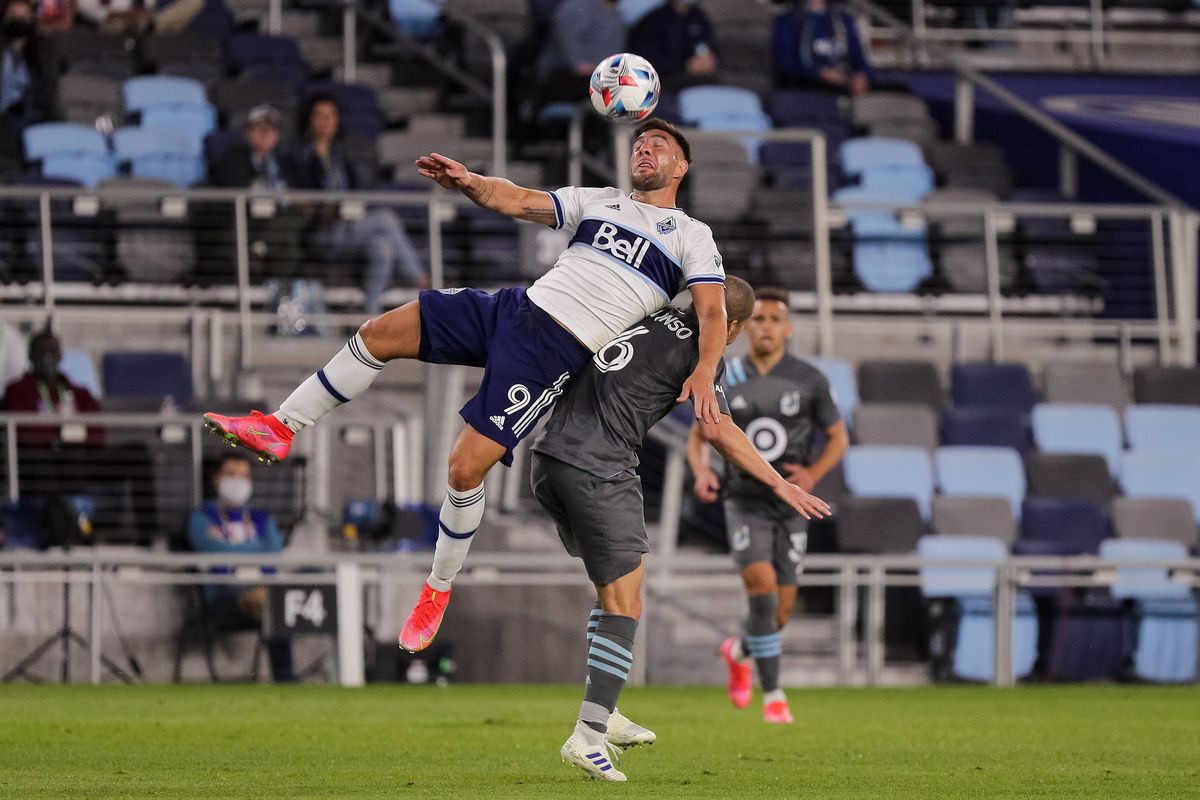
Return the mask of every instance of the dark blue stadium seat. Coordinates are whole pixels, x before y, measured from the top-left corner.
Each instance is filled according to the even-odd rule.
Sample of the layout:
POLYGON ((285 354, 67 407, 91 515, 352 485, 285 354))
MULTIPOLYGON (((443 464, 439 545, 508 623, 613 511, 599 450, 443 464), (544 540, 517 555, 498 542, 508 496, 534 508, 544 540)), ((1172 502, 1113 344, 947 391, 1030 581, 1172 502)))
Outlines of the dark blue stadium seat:
POLYGON ((984 408, 999 408, 1026 413, 1030 412, 1037 400, 1031 375, 1024 364, 1014 364, 967 363, 953 365, 951 372, 951 392, 954 405, 963 407, 984 408))
POLYGON ((44 523, 45 505, 42 497, 26 497, 0 506, 0 519, 4 532, 4 547, 8 549, 44 549, 44 523))
POLYGON ((178 409, 186 410, 191 408, 193 400, 193 386, 191 366, 183 355, 170 352, 107 352, 102 359, 102 373, 107 396, 171 398, 178 409))
POLYGON ((231 130, 218 130, 209 134, 204 141, 204 158, 208 165, 212 165, 219 161, 230 148, 236 145, 243 139, 239 132, 231 130))
POLYGON ((291 36, 275 36, 252 33, 237 33, 229 40, 227 50, 227 60, 233 69, 243 71, 250 67, 260 65, 297 65, 305 63, 298 45, 291 36))
POLYGON ((1027 541, 1052 543, 1061 549, 1059 554, 1097 554, 1101 543, 1108 535, 1107 521, 1102 505, 1089 500, 1048 497, 1029 497, 1024 501, 1021 522, 1021 538, 1027 541))
POLYGON ((782 89, 773 91, 767 97, 765 107, 776 127, 809 127, 818 123, 842 123, 843 117, 838 104, 838 96, 833 93, 819 91, 798 89, 782 89))
MULTIPOLYGON (((104 277, 108 256, 102 231, 95 216, 76 214, 71 199, 52 199, 50 205, 53 236, 52 250, 55 279, 65 281, 96 282, 104 277)), ((24 268, 40 280, 42 273, 42 250, 39 226, 40 213, 37 198, 12 200, 8 207, 14 224, 14 250, 24 257, 24 268)), ((82 186, 78 181, 52 178, 22 177, 18 181, 22 186, 64 188, 82 186)))
POLYGON ((1023 455, 1029 450, 1030 444, 1027 416, 1020 412, 1001 409, 977 408, 950 408, 943 413, 941 421, 941 440, 944 445, 970 445, 1011 447, 1023 455))

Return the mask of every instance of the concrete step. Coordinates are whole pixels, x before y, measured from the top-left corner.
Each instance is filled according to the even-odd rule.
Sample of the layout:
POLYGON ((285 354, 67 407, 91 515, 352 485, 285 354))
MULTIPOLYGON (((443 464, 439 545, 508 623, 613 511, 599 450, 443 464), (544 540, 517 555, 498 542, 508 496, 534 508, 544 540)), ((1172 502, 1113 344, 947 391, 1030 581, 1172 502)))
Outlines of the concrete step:
POLYGON ((343 59, 343 43, 340 37, 314 37, 299 38, 298 43, 303 57, 315 68, 330 68, 341 64, 343 59))
MULTIPOLYGON (((355 83, 372 87, 378 91, 390 88, 393 82, 391 66, 387 64, 371 63, 360 63, 356 65, 355 83)), ((334 76, 336 80, 344 80, 344 71, 339 48, 339 56, 337 61, 334 65, 334 76)))
MULTIPOLYGON (((287 11, 282 14, 281 21, 281 34, 302 39, 320 36, 320 16, 317 12, 295 11, 287 11)), ((265 27, 266 21, 260 23, 260 27, 265 27)))
POLYGON ((385 115, 392 121, 406 119, 415 114, 434 112, 437 102, 437 89, 426 88, 389 87, 379 91, 379 104, 385 115))

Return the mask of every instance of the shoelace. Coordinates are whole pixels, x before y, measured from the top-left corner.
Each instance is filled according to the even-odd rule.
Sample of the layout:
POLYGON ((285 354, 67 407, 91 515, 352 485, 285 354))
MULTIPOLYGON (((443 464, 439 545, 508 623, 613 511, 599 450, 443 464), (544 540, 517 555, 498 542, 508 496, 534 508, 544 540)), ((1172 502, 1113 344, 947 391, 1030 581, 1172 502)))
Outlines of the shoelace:
POLYGON ((427 627, 436 613, 436 607, 432 600, 422 597, 413 611, 414 625, 419 628, 423 628, 427 627))

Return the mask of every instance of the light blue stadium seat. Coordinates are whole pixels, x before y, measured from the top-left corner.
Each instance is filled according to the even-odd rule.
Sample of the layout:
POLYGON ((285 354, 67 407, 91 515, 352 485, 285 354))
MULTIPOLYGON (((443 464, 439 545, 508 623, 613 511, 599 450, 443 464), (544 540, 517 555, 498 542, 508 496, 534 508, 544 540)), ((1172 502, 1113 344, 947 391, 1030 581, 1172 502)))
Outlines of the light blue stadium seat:
POLYGON ((618 11, 626 25, 632 27, 644 16, 648 13, 663 5, 665 0, 618 0, 618 11))
POLYGON ((1173 452, 1155 452, 1127 451, 1122 455, 1119 479, 1125 495, 1133 497, 1162 498, 1176 498, 1189 500, 1198 523, 1200 523, 1200 454, 1173 452))
POLYGON ((95 363, 87 350, 76 347, 63 347, 59 368, 60 372, 68 378, 73 384, 86 388, 95 398, 102 398, 102 394, 99 377, 95 363))
MULTIPOLYGON (((922 567, 920 575, 922 595, 927 598, 950 598, 958 604, 959 618, 951 661, 953 675, 964 680, 987 682, 994 678, 995 622, 993 597, 996 581, 995 567, 922 567)), ((1006 547, 999 539, 983 536, 924 536, 918 542, 917 553, 924 561, 973 562, 1000 565, 1007 557, 1006 547)), ((1012 642, 1013 672, 1018 679, 1031 674, 1037 655, 1038 624, 1031 597, 1024 591, 1017 593, 1012 642)))
POLYGON ((998 496, 1007 499, 1011 505, 1014 518, 1019 519, 1026 492, 1026 482, 1023 463, 1020 454, 1015 450, 1005 447, 959 446, 942 446, 935 451, 934 462, 938 485, 943 494, 959 496, 998 496))
POLYGON ((694 122, 707 116, 722 115, 744 115, 753 117, 764 113, 761 100, 755 92, 742 88, 726 86, 703 85, 686 88, 679 93, 678 106, 680 117, 687 122, 694 122))
POLYGON ((855 495, 862 497, 907 498, 915 501, 924 520, 930 519, 933 490, 933 478, 931 458, 924 448, 904 446, 883 446, 856 445, 849 448, 844 463, 847 488, 855 495))
POLYGON ((44 177, 65 179, 75 181, 89 188, 115 175, 115 162, 109 150, 106 138, 92 127, 70 123, 47 123, 27 127, 22 135, 27 160, 41 162, 41 172, 44 177))
POLYGON ((886 292, 912 292, 933 270, 926 243, 926 231, 924 221, 911 226, 901 223, 895 212, 887 209, 853 208, 852 203, 885 203, 899 205, 919 203, 920 193, 910 190, 846 187, 834 193, 834 202, 847 205, 844 212, 854 234, 854 273, 869 291, 886 292))
POLYGON ((805 359, 822 371, 829 382, 839 409, 846 424, 851 427, 855 411, 860 401, 854 370, 848 361, 839 358, 810 356, 805 359))
POLYGON ((1106 405, 1039 403, 1034 406, 1032 413, 1032 425, 1035 444, 1040 452, 1055 454, 1094 454, 1104 456, 1112 474, 1117 474, 1123 443, 1121 425, 1116 410, 1106 405))
POLYGON ((856 176, 874 168, 900 166, 925 166, 924 158, 920 149, 915 143, 906 140, 883 137, 860 137, 844 141, 841 146, 840 152, 843 171, 849 175, 856 176))
POLYGON ((1200 452, 1200 407, 1176 405, 1147 405, 1130 405, 1125 412, 1125 429, 1130 449, 1141 451, 1175 451, 1200 452))
POLYGON ((194 138, 177 130, 141 127, 126 127, 116 131, 113 136, 114 148, 118 162, 130 164, 130 174, 136 177, 168 181, 178 186, 190 186, 202 179, 205 173, 205 164, 202 154, 197 148, 194 138))
MULTIPOLYGON (((1117 568, 1111 591, 1114 597, 1134 601, 1136 624, 1136 643, 1133 653, 1134 673, 1143 680, 1166 682, 1193 682, 1196 678, 1197 642, 1197 607, 1189 587, 1172 581, 1166 568, 1117 568)), ((1179 541, 1108 539, 1101 544, 1100 556, 1116 562, 1185 561, 1188 555, 1185 546, 1179 541)))
POLYGON ((152 75, 132 78, 123 83, 122 91, 126 112, 138 112, 155 106, 204 105, 209 103, 204 85, 199 81, 188 78, 165 75, 152 75))
POLYGON ((429 39, 437 36, 441 33, 440 14, 441 3, 434 0, 388 0, 388 7, 391 18, 401 32, 409 36, 420 39, 429 39))
POLYGON ((923 197, 932 191, 934 186, 934 172, 926 165, 895 165, 887 166, 873 167, 861 173, 860 183, 865 188, 899 192, 923 197))
POLYGON ((173 106, 156 106, 144 110, 141 115, 141 127, 174 130, 189 136, 197 153, 202 152, 204 141, 208 134, 216 129, 217 114, 213 106, 207 104, 203 105, 173 106))

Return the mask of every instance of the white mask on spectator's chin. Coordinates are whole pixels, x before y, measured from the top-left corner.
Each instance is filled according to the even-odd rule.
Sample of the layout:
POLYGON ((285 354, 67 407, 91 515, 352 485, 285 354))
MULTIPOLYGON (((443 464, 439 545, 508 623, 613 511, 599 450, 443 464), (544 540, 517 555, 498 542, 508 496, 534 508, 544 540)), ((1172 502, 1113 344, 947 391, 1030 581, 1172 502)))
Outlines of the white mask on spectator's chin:
POLYGON ((220 500, 235 507, 242 507, 248 502, 252 493, 252 482, 248 478, 233 476, 227 476, 219 479, 217 487, 217 493, 220 500))

